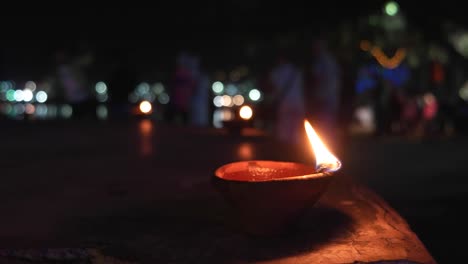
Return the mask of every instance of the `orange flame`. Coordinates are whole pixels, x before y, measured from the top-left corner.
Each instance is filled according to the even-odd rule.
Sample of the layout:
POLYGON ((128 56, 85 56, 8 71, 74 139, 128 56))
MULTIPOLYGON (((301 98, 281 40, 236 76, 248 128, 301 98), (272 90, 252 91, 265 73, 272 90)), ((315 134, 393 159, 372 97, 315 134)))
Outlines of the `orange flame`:
POLYGON ((305 128, 308 138, 316 159, 316 168, 318 172, 331 172, 336 171, 341 168, 341 163, 327 148, 321 140, 309 122, 305 119, 304 124, 305 128))

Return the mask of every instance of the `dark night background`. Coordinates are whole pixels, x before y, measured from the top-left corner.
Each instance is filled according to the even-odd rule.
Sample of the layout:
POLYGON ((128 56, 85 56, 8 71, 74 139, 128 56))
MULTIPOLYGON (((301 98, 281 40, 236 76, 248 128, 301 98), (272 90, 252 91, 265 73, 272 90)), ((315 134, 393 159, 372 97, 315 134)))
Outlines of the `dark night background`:
MULTIPOLYGON (((41 76, 53 63, 53 54, 56 49, 66 47, 76 51, 82 48, 91 48, 97 55, 97 70, 103 70, 115 54, 123 52, 131 55, 141 71, 166 70, 180 49, 191 49, 203 55, 206 66, 213 69, 234 64, 245 58, 244 50, 247 43, 256 41, 267 46, 274 42, 275 38, 281 34, 296 34, 298 38, 307 38, 312 36, 321 30, 331 30, 341 23, 355 21, 359 17, 381 9, 385 1, 278 1, 241 0, 216 2, 200 1, 137 3, 93 4, 77 2, 55 4, 46 7, 37 3, 19 4, 4 3, 2 10, 2 25, 1 60, 4 78, 25 75, 32 77, 41 76)), ((405 1, 399 4, 412 25, 424 33, 426 37, 442 38, 440 24, 447 19, 459 24, 467 24, 464 10, 451 2, 437 3, 405 1)))
MULTIPOLYGON (((359 40, 364 39, 356 29, 359 22, 371 14, 380 13, 386 1, 379 0, 353 1, 279 1, 238 0, 234 1, 155 1, 151 3, 121 2, 85 4, 79 1, 61 2, 46 5, 42 2, 0 3, 0 81, 13 80, 19 85, 29 80, 43 80, 55 74, 57 65, 55 60, 57 51, 67 50, 72 56, 90 52, 93 56, 93 62, 87 72, 93 95, 95 82, 107 81, 116 62, 125 56, 138 81, 169 83, 179 51, 188 51, 200 57, 202 66, 212 78, 219 71, 229 72, 241 65, 248 65, 253 79, 261 75, 272 63, 275 50, 283 44, 295 50, 298 61, 305 64, 312 39, 324 33, 327 37, 350 25, 348 33, 355 36, 355 43, 342 49, 342 55, 351 49, 354 54, 348 67, 349 81, 354 81, 358 70, 354 67, 369 61, 360 57, 359 40)), ((420 138, 392 134, 381 137, 345 136, 344 160, 348 162, 347 172, 367 184, 387 201, 405 218, 436 260, 442 263, 463 263, 454 261, 464 258, 467 217, 463 215, 468 195, 467 168, 468 88, 465 83, 468 63, 466 58, 455 52, 448 42, 446 25, 450 23, 460 28, 468 28, 467 10, 457 1, 399 1, 400 12, 406 17, 408 31, 423 37, 418 45, 441 44, 453 59, 446 65, 446 88, 455 103, 444 109, 449 121, 453 121, 456 132, 438 134, 420 138), (458 94, 463 83, 466 98, 458 94)), ((18 161, 23 156, 42 155, 43 148, 48 150, 41 160, 53 167, 62 154, 72 160, 87 157, 84 168, 97 168, 102 157, 116 174, 121 172, 116 164, 124 164, 130 160, 136 164, 145 164, 139 172, 150 172, 152 168, 145 158, 136 158, 127 153, 148 152, 156 160, 153 149, 138 145, 140 138, 163 145, 168 144, 156 136, 159 125, 171 127, 162 116, 158 116, 151 123, 131 123, 141 116, 123 125, 110 122, 103 126, 95 120, 66 120, 62 122, 37 122, 22 118, 0 119, 0 180, 4 174, 13 187, 29 183, 38 184, 39 179, 15 178, 17 171, 24 177, 29 177, 35 169, 28 167, 29 174, 20 170, 24 164, 18 161), (114 154, 125 158, 113 163, 114 154), (104 138, 104 143, 94 138, 95 134, 104 138), (61 148, 70 142, 71 150, 61 148), (120 155, 118 147, 113 144, 120 141, 120 155), (65 138, 68 132, 72 140, 65 138)), ((178 167, 178 154, 176 150, 163 157, 164 165, 178 167)), ((0 181, 5 193, 0 199, 7 200, 18 195, 9 193, 10 187, 0 181)), ((423 73, 412 75, 413 84, 429 75, 421 65, 423 73)), ((76 164, 64 164, 57 165, 57 170, 74 171, 76 164)), ((45 189, 43 197, 48 197, 48 191, 61 188, 59 180, 45 189)), ((355 101, 351 92, 344 95, 343 101, 355 101)), ((9 102, 0 87, 0 93, 6 106, 14 101, 9 102)), ((135 169, 129 165, 123 170, 130 175, 135 169)), ((214 109, 211 94, 209 98, 210 112, 214 109)), ((195 157, 198 153, 184 153, 186 157, 195 157)), ((242 137, 235 139, 236 144, 244 142, 242 137)), ((48 102, 63 104, 50 97, 48 102)), ((154 107, 157 115, 160 108, 154 107)), ((182 144, 175 140, 171 144, 182 144)), ((226 137, 225 143, 233 138, 226 137)), ((37 174, 48 174, 42 171, 37 174)))

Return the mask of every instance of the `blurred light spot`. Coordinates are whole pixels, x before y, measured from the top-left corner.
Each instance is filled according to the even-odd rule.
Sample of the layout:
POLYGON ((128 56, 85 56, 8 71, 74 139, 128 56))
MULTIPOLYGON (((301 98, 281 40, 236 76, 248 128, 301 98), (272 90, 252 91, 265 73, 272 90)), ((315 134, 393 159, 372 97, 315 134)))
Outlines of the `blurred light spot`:
POLYGON ((2 81, 1 83, 0 81, 0 92, 6 92, 9 88, 9 86, 7 82, 2 81))
POLYGON ((108 118, 108 111, 107 106, 103 105, 98 105, 96 110, 96 114, 98 118, 99 119, 104 120, 108 118))
POLYGON ((48 105, 48 109, 47 113, 50 118, 56 118, 57 116, 57 106, 55 105, 50 105, 49 107, 48 105))
POLYGON ((438 110, 438 105, 436 97, 431 93, 425 93, 423 96, 424 107, 423 108, 423 115, 424 119, 429 120, 431 120, 435 118, 437 114, 438 110))
POLYGON ((9 89, 6 93, 6 99, 11 102, 15 101, 15 90, 10 89, 10 91, 9 89))
POLYGON ((373 130, 375 125, 374 112, 372 108, 368 106, 361 106, 363 107, 358 107, 355 111, 355 116, 358 121, 360 126, 365 129, 368 130, 373 130))
POLYGON ((107 85, 103 82, 102 81, 97 83, 96 82, 95 89, 98 94, 105 94, 107 91, 107 85))
POLYGON ((28 89, 32 91, 36 91, 35 90, 37 87, 36 83, 33 81, 28 81, 27 83, 26 81, 25 88, 26 89, 28 89))
POLYGON ((168 94, 163 92, 164 93, 161 93, 158 97, 158 101, 162 104, 168 104, 170 100, 170 98, 168 94))
POLYGON ((140 83, 137 87, 137 93, 142 96, 149 92, 150 88, 149 84, 145 82, 140 83))
POLYGON ((234 115, 231 110, 225 109, 222 112, 222 120, 225 121, 229 121, 233 119, 234 119, 234 115))
POLYGON ((152 140, 153 124, 150 120, 144 119, 139 124, 139 132, 141 137, 140 146, 140 153, 142 156, 146 156, 152 154, 153 150, 152 140))
POLYGON ((153 125, 151 121, 147 119, 143 119, 139 124, 139 130, 141 134, 141 135, 146 136, 150 135, 152 133, 153 125))
POLYGON ((10 114, 13 110, 13 108, 11 104, 5 104, 3 108, 4 115, 5 114, 10 114))
POLYGON ((232 101, 232 97, 228 95, 223 95, 222 98, 222 105, 226 107, 228 107, 232 106, 233 102, 232 101))
POLYGON ((457 52, 461 54, 462 56, 467 57, 468 57, 468 32, 464 31, 458 31, 450 36, 449 39, 452 44, 457 52))
POLYGON ((459 95, 463 100, 468 101, 468 82, 467 80, 459 91, 459 95))
POLYGON ((222 124, 223 118, 223 111, 220 109, 216 109, 213 113, 213 126, 217 128, 222 128, 223 126, 223 122, 222 124))
POLYGON ((222 127, 222 122, 224 121, 228 121, 234 119, 235 116, 234 115, 231 109, 218 109, 214 111, 213 119, 213 123, 215 127, 222 127))
POLYGON ((26 104, 25 109, 26 114, 27 114, 31 115, 35 113, 35 109, 36 110, 34 105, 29 103, 30 104, 26 104))
POLYGON ((244 102, 245 101, 243 96, 241 95, 235 95, 233 98, 233 103, 238 106, 242 105, 244 102))
POLYGON ((432 104, 435 100, 436 102, 436 99, 434 95, 430 93, 427 93, 423 95, 423 100, 425 104, 432 104))
POLYGON ((397 14, 399 9, 399 7, 397 3, 393 1, 389 1, 391 2, 386 3, 384 9, 386 14, 390 16, 393 16, 397 14))
POLYGON ((249 93, 249 98, 253 101, 258 101, 260 99, 261 95, 260 91, 256 89, 252 89, 249 93))
POLYGON ((253 115, 253 112, 251 107, 244 105, 246 106, 242 106, 239 111, 239 114, 242 119, 247 120, 251 119, 253 115))
POLYGON ((12 114, 20 115, 24 113, 25 111, 25 106, 22 104, 15 104, 14 107, 14 113, 12 114))
POLYGON ((47 105, 41 105, 43 104, 36 106, 36 115, 40 117, 45 117, 47 114, 48 110, 47 105))
POLYGON ((48 97, 47 93, 44 91, 38 91, 36 95, 36 101, 40 103, 43 103, 47 101, 48 97))
POLYGON ((151 113, 152 109, 152 106, 150 102, 146 101, 142 101, 139 105, 139 108, 142 113, 147 114, 151 113))
POLYGON ((218 94, 223 92, 224 88, 224 87, 223 83, 222 83, 218 81, 217 81, 212 84, 212 89, 214 93, 218 93, 218 94))
POLYGON ((106 102, 108 99, 108 95, 106 94, 98 94, 97 96, 97 100, 100 102, 106 102))
POLYGON ((73 110, 71 106, 67 104, 61 107, 61 114, 63 118, 67 118, 66 119, 71 117, 73 113, 73 110))
POLYGON ((155 95, 151 93, 147 93, 147 94, 143 96, 143 99, 149 101, 149 102, 153 102, 155 98, 155 95))
POLYGON ((244 143, 240 144, 237 152, 240 159, 245 160, 251 160, 253 157, 253 153, 254 149, 251 143, 244 143))
POLYGON ((23 90, 23 100, 26 102, 30 102, 34 97, 32 91, 28 89, 24 89, 26 90, 23 90))
POLYGON ((226 88, 226 93, 231 96, 235 95, 238 91, 238 89, 235 85, 231 84, 228 84, 226 88))
POLYGON ((217 95, 219 96, 215 96, 213 100, 213 104, 217 107, 222 107, 223 105, 223 96, 217 95))
POLYGON ((22 90, 16 90, 14 93, 14 101, 15 99, 18 103, 19 102, 24 100, 24 94, 22 90))
POLYGON ((155 83, 152 88, 153 92, 157 95, 162 94, 160 93, 164 92, 164 87, 162 83, 158 82, 159 83, 155 83))

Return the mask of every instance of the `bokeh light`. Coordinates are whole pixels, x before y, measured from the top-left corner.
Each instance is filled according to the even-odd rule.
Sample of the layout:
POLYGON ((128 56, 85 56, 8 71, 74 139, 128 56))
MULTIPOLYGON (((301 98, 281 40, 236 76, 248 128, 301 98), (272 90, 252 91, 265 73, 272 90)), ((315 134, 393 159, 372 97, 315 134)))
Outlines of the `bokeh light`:
POLYGON ((461 98, 466 101, 468 101, 468 81, 466 81, 463 85, 461 89, 459 90, 459 94, 460 98, 461 98))
POLYGON ((222 105, 226 107, 231 107, 233 104, 232 97, 228 95, 223 95, 222 98, 222 105))
POLYGON ((10 89, 10 91, 9 89, 6 93, 6 99, 11 102, 15 101, 15 90, 10 89))
POLYGON ((218 96, 220 95, 216 96, 215 96, 213 100, 213 104, 217 107, 222 107, 223 105, 223 96, 218 96))
POLYGON ((139 104, 139 108, 140 110, 143 114, 147 114, 151 113, 152 109, 152 106, 150 102, 148 101, 143 101, 139 104))
POLYGON ((216 128, 222 128, 223 126, 223 122, 222 124, 223 118, 223 111, 220 109, 216 109, 213 113, 213 126, 216 128))
POLYGON ((71 106, 67 104, 66 104, 62 106, 60 112, 62 117, 66 119, 71 117, 73 113, 73 110, 71 106))
POLYGON ((232 113, 233 112, 227 109, 223 109, 225 110, 222 110, 222 117, 223 121, 229 121, 233 119, 234 119, 234 114, 232 113))
POLYGON ((226 93, 231 96, 233 96, 238 92, 238 88, 234 85, 232 84, 228 84, 226 87, 226 93))
POLYGON ((9 88, 9 86, 7 82, 6 81, 2 81, 1 83, 0 81, 0 92, 6 92, 9 88))
POLYGON ((224 88, 224 86, 222 82, 218 81, 217 81, 212 84, 212 89, 214 93, 218 93, 218 94, 223 92, 224 88))
POLYGON ((158 99, 159 103, 164 104, 168 104, 170 102, 170 98, 168 94, 164 92, 162 93, 158 96, 158 99))
POLYGON ((237 153, 240 159, 245 160, 251 160, 253 157, 254 150, 254 146, 250 143, 245 142, 241 144, 240 144, 238 148, 237 153))
POLYGON ((241 95, 235 95, 233 98, 233 103, 238 106, 241 106, 244 102, 245 101, 243 96, 241 95))
POLYGON ((145 94, 143 97, 142 95, 142 99, 147 101, 152 102, 154 101, 156 96, 155 95, 151 93, 149 93, 145 94))
POLYGON ((399 9, 399 7, 397 3, 393 1, 389 1, 391 2, 386 3, 384 9, 385 13, 390 16, 394 16, 398 13, 399 9))
POLYGON ((20 102, 24 100, 24 94, 22 90, 16 90, 14 93, 14 100, 18 102, 20 102))
POLYGON ((45 103, 47 101, 48 97, 47 93, 44 91, 38 91, 36 95, 36 101, 40 103, 45 103))
POLYGON ((104 120, 108 118, 108 110, 106 105, 98 105, 96 109, 96 114, 98 118, 99 119, 104 120))
POLYGON ((36 83, 33 81, 29 81, 25 83, 25 89, 32 90, 30 91, 35 91, 35 90, 37 87, 36 83))
POLYGON ((249 93, 249 98, 253 101, 257 101, 259 100, 261 96, 261 92, 257 89, 252 89, 249 93))
POLYGON ((26 114, 32 115, 33 114, 34 114, 36 109, 34 105, 30 103, 28 103, 27 105, 26 103, 25 110, 26 114))
POLYGON ((48 109, 47 105, 41 105, 43 104, 36 106, 36 114, 37 116, 42 118, 46 117, 48 110, 48 109))
POLYGON ((251 119, 253 115, 253 111, 251 107, 246 105, 244 106, 242 106, 239 111, 239 114, 242 119, 247 120, 251 119))
POLYGON ((142 96, 144 95, 150 91, 150 85, 148 83, 144 82, 140 83, 137 87, 137 93, 142 96))
POLYGON ((14 114, 19 115, 20 115, 24 114, 25 110, 25 106, 22 104, 15 104, 13 108, 14 114))
POLYGON ((105 93, 101 93, 97 95, 97 100, 100 102, 106 102, 108 99, 108 95, 105 93))
POLYGON ((30 102, 34 97, 34 96, 31 90, 27 89, 26 89, 24 90, 23 91, 23 100, 26 102, 30 102))
POLYGON ((47 114, 49 118, 56 118, 57 116, 58 111, 58 107, 55 105, 52 105, 48 106, 47 110, 47 114))
POLYGON ((107 85, 103 82, 102 81, 97 83, 96 83, 95 87, 95 91, 99 94, 105 94, 107 91, 107 85))
POLYGON ((11 114, 9 113, 13 111, 13 108, 11 104, 5 104, 4 106, 3 104, 3 109, 2 109, 4 114, 8 114, 6 115, 11 114))
POLYGON ((158 95, 164 92, 164 87, 162 83, 158 82, 159 83, 155 83, 152 88, 152 91, 157 95, 158 95))

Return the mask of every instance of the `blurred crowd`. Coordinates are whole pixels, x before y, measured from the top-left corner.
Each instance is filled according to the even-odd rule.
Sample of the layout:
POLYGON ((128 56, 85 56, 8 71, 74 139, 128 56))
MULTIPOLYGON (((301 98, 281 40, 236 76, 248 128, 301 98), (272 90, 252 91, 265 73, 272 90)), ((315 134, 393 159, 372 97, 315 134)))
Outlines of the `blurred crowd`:
MULTIPOLYGON (((145 113, 152 113, 161 121, 169 124, 208 127, 219 121, 215 118, 219 107, 232 107, 240 100, 239 106, 248 105, 254 107, 254 122, 245 122, 244 126, 255 126, 273 134, 281 141, 297 143, 301 139, 297 135, 303 133, 303 119, 309 119, 319 131, 326 131, 326 135, 334 136, 355 133, 365 133, 375 135, 424 135, 450 132, 450 113, 438 86, 445 75, 445 67, 436 61, 432 62, 428 78, 435 84, 425 89, 413 89, 418 85, 409 81, 415 79, 406 62, 402 61, 397 67, 388 67, 371 60, 351 64, 337 55, 339 51, 332 48, 327 39, 319 36, 310 41, 304 50, 299 51, 293 46, 280 46, 274 49, 267 63, 263 68, 234 81, 207 70, 203 65, 203 58, 193 52, 179 51, 168 75, 163 81, 151 86, 138 80, 138 73, 130 55, 123 52, 118 54, 108 68, 108 75, 94 86, 91 73, 95 55, 89 50, 72 53, 60 49, 54 54, 56 69, 50 80, 54 89, 48 89, 50 102, 66 102, 73 110, 73 119, 96 118, 96 107, 101 114, 105 110, 105 119, 126 119, 134 115, 139 103, 146 100, 152 108, 145 113), (250 94, 241 93, 242 81, 251 82, 247 92, 255 90, 260 94, 248 102, 250 94), (225 100, 217 105, 216 99, 225 100)), ((220 128, 223 122, 235 119, 232 114, 222 113, 220 128)), ((369 43, 361 43, 361 48, 368 48, 369 43)), ((246 66, 243 71, 249 71, 246 66)))
MULTIPOLYGON (((237 59, 235 67, 228 58, 223 65, 216 65, 206 52, 195 52, 196 48, 180 50, 171 55, 172 63, 161 65, 163 74, 151 73, 142 78, 140 63, 134 53, 124 49, 110 52, 105 60, 99 57, 106 52, 94 52, 92 48, 82 44, 74 49, 58 49, 53 55, 53 69, 40 81, 15 84, 9 81, 0 81, 0 113, 15 119, 46 119, 49 114, 59 112, 65 113, 65 117, 80 119, 92 118, 118 120, 141 116, 169 124, 189 126, 227 128, 257 127, 275 135, 280 141, 295 142, 301 139, 297 135, 303 133, 303 120, 308 119, 319 130, 330 136, 361 134, 380 136, 398 135, 417 137, 451 135, 458 131, 468 131, 468 82, 465 76, 468 53, 463 41, 468 38, 468 33, 458 33, 444 40, 428 42, 408 26, 396 3, 388 2, 384 10, 363 17, 355 23, 344 23, 342 28, 327 29, 322 27, 305 39, 300 34, 287 44, 269 43, 262 45, 252 42, 245 49, 245 54, 237 59), (99 64, 102 70, 97 74, 95 67, 99 64)), ((220 57, 227 56, 229 52, 224 52, 220 57)), ((145 56, 152 52, 147 50, 145 56)))

